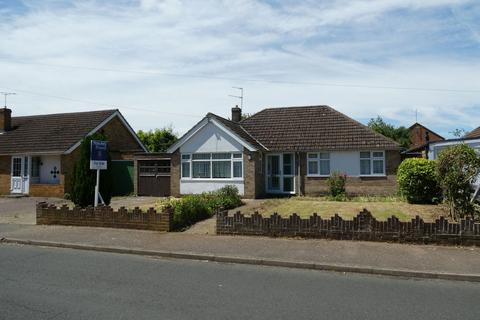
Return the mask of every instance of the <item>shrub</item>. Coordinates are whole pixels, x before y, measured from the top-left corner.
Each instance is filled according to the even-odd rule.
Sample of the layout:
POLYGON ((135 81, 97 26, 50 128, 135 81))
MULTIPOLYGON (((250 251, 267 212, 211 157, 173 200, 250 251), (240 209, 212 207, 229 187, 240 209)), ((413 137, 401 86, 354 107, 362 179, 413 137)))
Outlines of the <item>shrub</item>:
POLYGON ((438 180, 435 161, 421 158, 411 158, 403 161, 398 168, 397 179, 400 193, 410 203, 416 203, 433 204, 441 201, 441 188, 438 180))
POLYGON ((327 182, 329 189, 329 195, 335 200, 344 200, 346 196, 346 178, 347 178, 346 174, 342 174, 338 172, 332 172, 330 176, 327 180, 327 182))
MULTIPOLYGON (((73 176, 71 182, 71 199, 77 206, 85 207, 89 205, 93 205, 96 181, 96 170, 90 170, 90 140, 106 140, 105 136, 99 133, 94 134, 94 135, 84 138, 79 148, 79 157, 74 165, 73 176)), ((111 171, 110 157, 109 155, 107 165, 107 170, 101 170, 100 179, 100 194, 107 205, 110 203, 112 186, 111 171)))
POLYGON ((475 207, 471 200, 473 191, 472 184, 475 180, 480 170, 480 159, 473 148, 463 144, 450 147, 441 152, 438 159, 437 172, 444 197, 450 208, 450 215, 456 219, 475 215, 475 207))
POLYGON ((211 217, 219 208, 228 209, 233 209, 243 204, 238 193, 238 188, 235 186, 226 186, 216 191, 194 195, 187 195, 180 199, 170 198, 161 202, 157 205, 163 208, 169 207, 174 209, 174 229, 179 230, 187 227, 197 222, 211 217))

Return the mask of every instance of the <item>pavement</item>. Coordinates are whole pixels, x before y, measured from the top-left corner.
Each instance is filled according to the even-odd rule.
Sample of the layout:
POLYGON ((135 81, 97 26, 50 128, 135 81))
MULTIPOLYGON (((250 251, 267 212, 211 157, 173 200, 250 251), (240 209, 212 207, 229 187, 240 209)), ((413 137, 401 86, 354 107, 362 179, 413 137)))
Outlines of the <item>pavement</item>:
POLYGON ((433 278, 472 281, 480 281, 480 247, 460 247, 353 241, 316 240, 234 236, 226 236, 180 233, 166 233, 121 229, 79 227, 0 224, 0 238, 7 242, 45 246, 74 248, 79 249, 187 259, 203 260, 309 269, 364 273, 408 277, 433 278))
POLYGON ((199 261, 156 258, 144 256, 6 244, 0 246, 0 319, 240 319, 346 319, 367 320, 388 319, 392 320, 409 319, 438 320, 447 319, 478 320, 480 313, 479 295, 480 287, 476 283, 434 280, 408 280, 395 278, 305 270, 255 266, 238 264, 208 263, 199 261))

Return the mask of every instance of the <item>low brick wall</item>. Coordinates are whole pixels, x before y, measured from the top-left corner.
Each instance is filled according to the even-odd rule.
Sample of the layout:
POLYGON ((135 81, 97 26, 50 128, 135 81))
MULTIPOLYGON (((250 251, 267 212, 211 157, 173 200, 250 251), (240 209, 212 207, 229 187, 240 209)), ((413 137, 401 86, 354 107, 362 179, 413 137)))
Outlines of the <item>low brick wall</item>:
POLYGON ((42 202, 37 204, 36 211, 36 223, 39 225, 58 225, 79 226, 100 227, 117 228, 138 229, 160 231, 169 231, 172 229, 173 215, 173 211, 169 209, 164 212, 158 212, 153 208, 143 211, 138 208, 129 211, 123 207, 115 211, 109 207, 99 207, 95 208, 91 207, 84 208, 76 207, 71 209, 67 206, 58 207, 42 202))
POLYGON ((345 220, 336 215, 329 219, 323 219, 315 213, 307 219, 301 219, 298 215, 294 214, 287 218, 283 218, 276 213, 269 217, 264 217, 257 213, 247 217, 239 212, 230 217, 227 211, 217 212, 216 230, 219 235, 247 235, 281 237, 298 237, 355 240, 380 241, 390 241, 424 243, 480 245, 480 223, 475 223, 469 219, 462 220, 458 223, 452 223, 442 217, 434 222, 425 222, 418 216, 408 222, 401 222, 394 215, 386 221, 378 221, 365 209, 351 220, 345 220))

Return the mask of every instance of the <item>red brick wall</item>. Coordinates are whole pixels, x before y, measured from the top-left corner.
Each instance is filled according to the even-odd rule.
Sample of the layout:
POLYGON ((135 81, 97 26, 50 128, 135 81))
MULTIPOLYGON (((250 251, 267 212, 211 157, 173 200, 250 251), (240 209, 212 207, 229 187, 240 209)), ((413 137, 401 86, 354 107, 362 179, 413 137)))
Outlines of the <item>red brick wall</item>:
POLYGON ((416 125, 411 128, 410 127, 411 147, 409 148, 412 148, 420 146, 426 143, 427 142, 425 138, 426 137, 426 133, 428 130, 429 134, 429 138, 430 142, 443 140, 443 138, 432 132, 420 125, 416 124, 416 125))
POLYGON ((11 156, 0 156, 0 195, 5 195, 10 194, 11 176, 10 177, 11 171, 11 156))

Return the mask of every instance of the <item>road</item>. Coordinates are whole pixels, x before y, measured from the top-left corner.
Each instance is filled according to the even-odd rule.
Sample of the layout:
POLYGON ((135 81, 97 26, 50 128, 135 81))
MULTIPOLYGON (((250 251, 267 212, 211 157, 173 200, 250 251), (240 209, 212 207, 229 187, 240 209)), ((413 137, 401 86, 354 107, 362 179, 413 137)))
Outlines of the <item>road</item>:
POLYGON ((76 250, 0 244, 0 319, 330 319, 436 319, 480 319, 480 285, 475 283, 428 280, 413 280, 305 270, 225 264, 184 260, 170 260, 148 257, 76 250))

